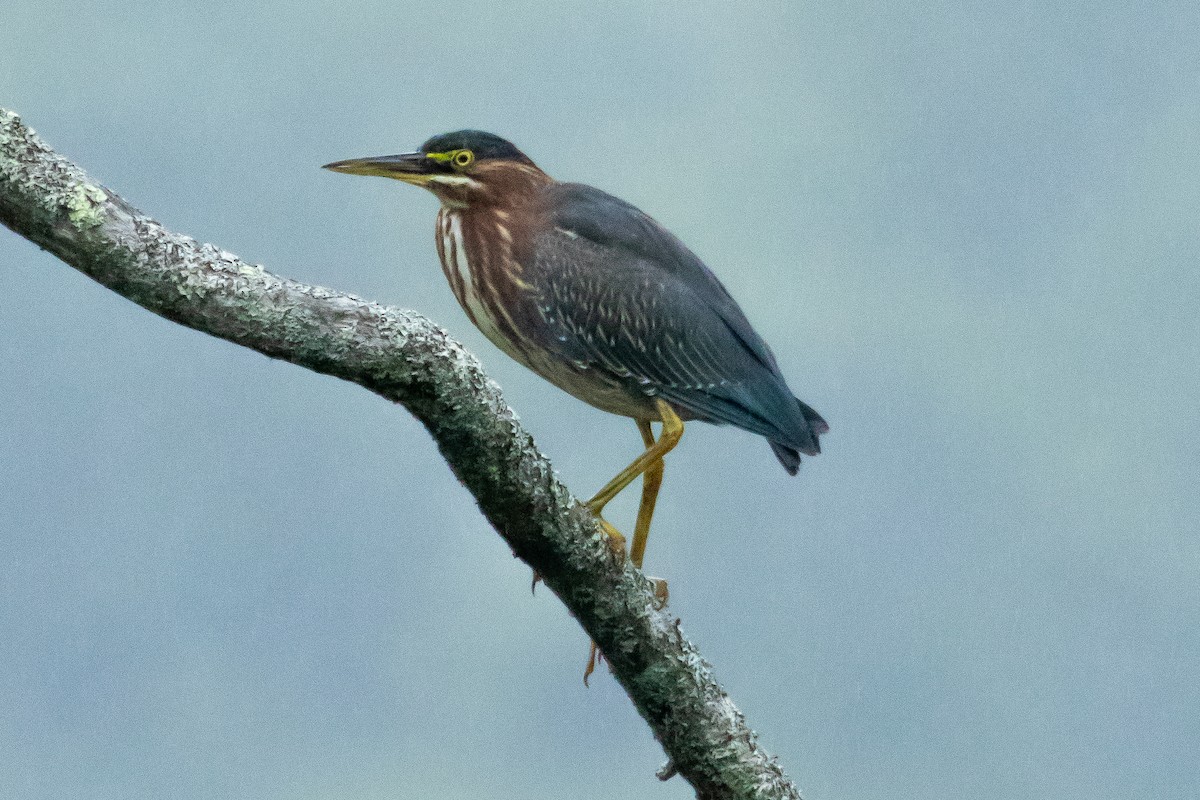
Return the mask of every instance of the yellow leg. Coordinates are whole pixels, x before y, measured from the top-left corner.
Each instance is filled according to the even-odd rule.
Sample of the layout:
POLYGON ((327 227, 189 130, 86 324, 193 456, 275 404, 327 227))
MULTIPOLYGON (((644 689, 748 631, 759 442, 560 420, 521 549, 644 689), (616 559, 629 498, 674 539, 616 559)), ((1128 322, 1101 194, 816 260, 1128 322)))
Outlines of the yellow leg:
MULTIPOLYGON (((604 506, 641 474, 643 480, 643 491, 629 558, 637 568, 641 568, 650 525, 663 475, 663 457, 679 442, 683 432, 683 422, 668 404, 659 399, 656 406, 663 424, 662 433, 656 442, 649 422, 639 420, 637 424, 646 448, 645 452, 601 489, 587 504, 602 526, 614 547, 624 553, 624 537, 600 515, 604 506)), ((603 653, 591 641, 589 658, 583 679, 585 686, 599 661, 603 659, 603 653)), ((654 578, 656 599, 660 607, 666 604, 667 597, 666 582, 654 578)))
MULTIPOLYGON (((643 491, 629 557, 635 566, 642 569, 644 553, 659 490, 662 482, 664 470, 664 460, 660 459, 648 468, 642 475, 643 491)), ((660 609, 666 606, 669 596, 667 580, 647 576, 654 585, 656 605, 660 609)), ((638 428, 648 449, 656 442, 649 422, 638 421, 638 428)))
MULTIPOLYGON (((630 559, 637 568, 641 569, 650 526, 663 476, 664 464, 661 458, 647 467, 642 476, 642 496, 634 532, 630 553, 630 559)), ((655 437, 649 422, 640 420, 637 424, 645 445, 648 450, 655 445, 655 437)))
POLYGON ((649 445, 643 454, 634 461, 600 490, 587 504, 596 516, 600 516, 604 506, 639 476, 646 472, 655 463, 661 464, 662 457, 676 446, 683 433, 684 426, 682 421, 670 406, 660 399, 656 399, 656 406, 663 423, 662 433, 658 440, 649 445))

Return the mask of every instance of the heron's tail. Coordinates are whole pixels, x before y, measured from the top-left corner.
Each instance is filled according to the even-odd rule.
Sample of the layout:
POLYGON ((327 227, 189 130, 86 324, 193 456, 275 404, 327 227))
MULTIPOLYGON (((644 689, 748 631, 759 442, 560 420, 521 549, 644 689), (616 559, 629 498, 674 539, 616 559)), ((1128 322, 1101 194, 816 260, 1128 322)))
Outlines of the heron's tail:
POLYGON ((820 453, 819 435, 829 432, 829 426, 823 418, 812 408, 797 398, 796 402, 807 425, 806 447, 800 448, 774 441, 770 442, 771 447, 776 456, 787 472, 791 475, 796 475, 801 460, 800 455, 801 451, 807 455, 815 455, 820 453))

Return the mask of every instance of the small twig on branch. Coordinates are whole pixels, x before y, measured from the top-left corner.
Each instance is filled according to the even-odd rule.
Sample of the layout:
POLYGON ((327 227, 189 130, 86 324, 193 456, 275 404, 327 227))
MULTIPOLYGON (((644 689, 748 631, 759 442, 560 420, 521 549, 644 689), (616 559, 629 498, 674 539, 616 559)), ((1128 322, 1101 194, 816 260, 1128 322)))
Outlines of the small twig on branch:
POLYGON ((484 515, 520 558, 527 562, 564 603, 602 650, 614 673, 664 748, 672 768, 659 775, 681 774, 703 798, 799 798, 798 792, 757 739, 695 648, 682 636, 676 620, 655 608, 652 585, 632 566, 616 562, 590 514, 561 483, 474 357, 439 327, 421 315, 281 278, 215 247, 170 232, 53 152, 12 113, 0 108, 0 222, 102 284, 162 317, 280 359, 353 382, 406 407, 427 427, 452 470, 475 497, 484 515))

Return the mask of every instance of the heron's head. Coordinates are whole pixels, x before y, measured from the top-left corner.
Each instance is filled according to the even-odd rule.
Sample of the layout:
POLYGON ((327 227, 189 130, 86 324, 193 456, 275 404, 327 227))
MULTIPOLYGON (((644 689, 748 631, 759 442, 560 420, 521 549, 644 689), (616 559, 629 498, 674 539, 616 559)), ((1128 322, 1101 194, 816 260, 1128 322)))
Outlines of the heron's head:
POLYGON ((501 202, 522 190, 545 183, 550 180, 532 161, 513 144, 496 135, 476 130, 462 130, 436 136, 425 142, 417 152, 343 160, 324 165, 326 169, 349 174, 387 177, 429 189, 446 205, 457 206, 501 202))

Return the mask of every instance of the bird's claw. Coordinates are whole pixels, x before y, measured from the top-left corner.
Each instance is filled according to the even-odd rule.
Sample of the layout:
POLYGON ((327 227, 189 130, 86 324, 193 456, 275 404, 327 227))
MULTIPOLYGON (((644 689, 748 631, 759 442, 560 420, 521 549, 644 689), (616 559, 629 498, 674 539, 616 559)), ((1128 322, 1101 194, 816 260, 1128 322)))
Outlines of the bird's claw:
POLYGON ((590 642, 590 649, 589 656, 583 677, 583 682, 586 688, 589 686, 589 677, 594 673, 597 663, 604 661, 603 653, 599 650, 594 641, 590 642))
POLYGON ((597 513, 596 518, 605 536, 606 541, 615 558, 622 564, 626 558, 626 538, 614 526, 597 513))
POLYGON ((653 586, 653 603, 655 610, 662 610, 667 606, 669 598, 669 593, 668 580, 650 576, 646 576, 653 586))

